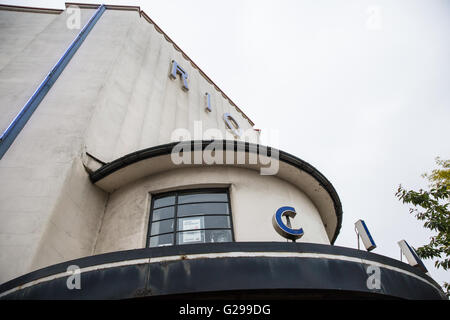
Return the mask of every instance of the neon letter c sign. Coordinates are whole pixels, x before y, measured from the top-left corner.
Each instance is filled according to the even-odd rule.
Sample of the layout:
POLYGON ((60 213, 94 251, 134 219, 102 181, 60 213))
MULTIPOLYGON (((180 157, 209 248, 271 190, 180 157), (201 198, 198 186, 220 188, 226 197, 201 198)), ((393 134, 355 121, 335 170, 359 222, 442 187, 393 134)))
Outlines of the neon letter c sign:
POLYGON ((272 221, 273 226, 277 232, 279 234, 285 238, 290 239, 294 241, 302 237, 304 233, 302 228, 298 229, 292 229, 289 225, 289 227, 283 222, 282 217, 285 216, 291 218, 295 217, 296 213, 295 209, 292 207, 285 206, 279 208, 273 216, 272 221))

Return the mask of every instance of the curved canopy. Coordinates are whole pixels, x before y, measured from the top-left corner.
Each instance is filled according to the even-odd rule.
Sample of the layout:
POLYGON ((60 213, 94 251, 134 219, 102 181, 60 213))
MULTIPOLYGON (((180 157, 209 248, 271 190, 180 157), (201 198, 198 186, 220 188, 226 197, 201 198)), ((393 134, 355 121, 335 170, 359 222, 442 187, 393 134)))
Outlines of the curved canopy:
POLYGON ((272 148, 261 145, 228 140, 189 141, 170 143, 137 151, 124 156, 104 165, 90 175, 91 181, 105 191, 112 192, 127 184, 144 177, 165 171, 187 167, 200 166, 235 166, 263 172, 269 169, 271 161, 278 161, 275 176, 291 183, 307 195, 318 209, 325 227, 330 242, 334 243, 341 227, 342 219, 342 206, 337 193, 332 185, 318 170, 308 163, 288 153, 272 148), (216 156, 222 151, 223 157, 223 162, 207 164, 201 153, 205 151, 211 152, 213 148, 216 156), (190 160, 176 165, 170 157, 175 150, 183 150, 183 158, 190 160), (200 159, 200 163, 196 163, 195 159, 200 159))

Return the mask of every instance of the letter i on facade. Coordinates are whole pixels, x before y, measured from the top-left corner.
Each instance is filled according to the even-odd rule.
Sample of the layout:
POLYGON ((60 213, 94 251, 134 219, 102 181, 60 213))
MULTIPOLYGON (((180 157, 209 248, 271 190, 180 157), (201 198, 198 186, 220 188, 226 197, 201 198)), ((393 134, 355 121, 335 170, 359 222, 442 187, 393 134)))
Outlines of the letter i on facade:
POLYGON ((204 109, 208 112, 211 112, 212 111, 211 104, 210 94, 206 92, 205 95, 206 105, 206 109, 204 109))

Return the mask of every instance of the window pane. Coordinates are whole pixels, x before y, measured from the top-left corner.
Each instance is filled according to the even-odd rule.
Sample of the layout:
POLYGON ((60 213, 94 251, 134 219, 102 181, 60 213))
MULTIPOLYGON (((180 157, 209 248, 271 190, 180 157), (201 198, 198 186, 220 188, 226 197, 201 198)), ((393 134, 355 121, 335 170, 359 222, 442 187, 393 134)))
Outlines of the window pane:
POLYGON ((178 203, 182 204, 182 203, 203 202, 220 201, 225 202, 229 201, 226 193, 198 193, 196 194, 180 195, 178 199, 178 203))
POLYGON ((206 242, 212 243, 217 242, 230 242, 232 241, 232 237, 231 230, 206 230, 206 242))
POLYGON ((177 244, 184 244, 199 243, 203 243, 205 238, 205 230, 199 230, 197 231, 188 231, 177 233, 177 244))
POLYGON ((178 220, 178 231, 188 230, 192 230, 210 228, 230 228, 230 220, 229 216, 201 216, 199 217, 194 217, 182 218, 178 220))
POLYGON ((177 216, 181 217, 185 216, 194 215, 214 214, 220 215, 224 215, 228 214, 228 203, 202 203, 198 204, 192 204, 182 205, 178 206, 178 211, 177 216))
POLYGON ((232 240, 231 230, 198 230, 196 231, 186 231, 177 233, 177 244, 184 244, 205 243, 229 242, 233 241, 232 240))
POLYGON ((164 235, 150 237, 150 247, 155 247, 162 246, 173 245, 173 234, 166 234, 164 235))
POLYGON ((165 206, 174 205, 175 203, 175 196, 166 196, 168 197, 164 197, 156 199, 154 201, 153 207, 156 208, 162 207, 165 206))
POLYGON ((165 220, 158 222, 152 222, 151 227, 151 235, 154 235, 162 233, 173 232, 174 226, 174 220, 172 219, 168 219, 170 220, 165 220))
POLYGON ((152 222, 153 221, 165 219, 172 218, 174 217, 174 206, 170 206, 172 207, 167 207, 153 210, 152 222))

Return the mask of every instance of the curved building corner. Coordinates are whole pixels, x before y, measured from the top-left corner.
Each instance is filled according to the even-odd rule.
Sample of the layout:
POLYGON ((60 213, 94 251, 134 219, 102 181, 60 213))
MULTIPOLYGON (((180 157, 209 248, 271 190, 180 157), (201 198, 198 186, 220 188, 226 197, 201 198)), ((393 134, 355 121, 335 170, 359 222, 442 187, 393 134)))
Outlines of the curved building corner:
POLYGON ((79 7, 80 29, 67 28, 67 11, 0 5, 0 19, 7 22, 0 33, 16 46, 7 50, 0 46, 0 81, 6 85, 0 89, 0 105, 7 106, 0 116, 0 195, 1 252, 0 258, 0 299, 168 299, 172 298, 375 299, 445 299, 444 293, 436 282, 419 269, 397 260, 361 250, 333 246, 342 225, 343 210, 338 194, 329 180, 310 164, 284 151, 260 145, 259 132, 249 118, 139 7, 102 5, 66 4, 79 7), (382 279, 378 286, 370 285, 371 270, 376 270, 382 279))

